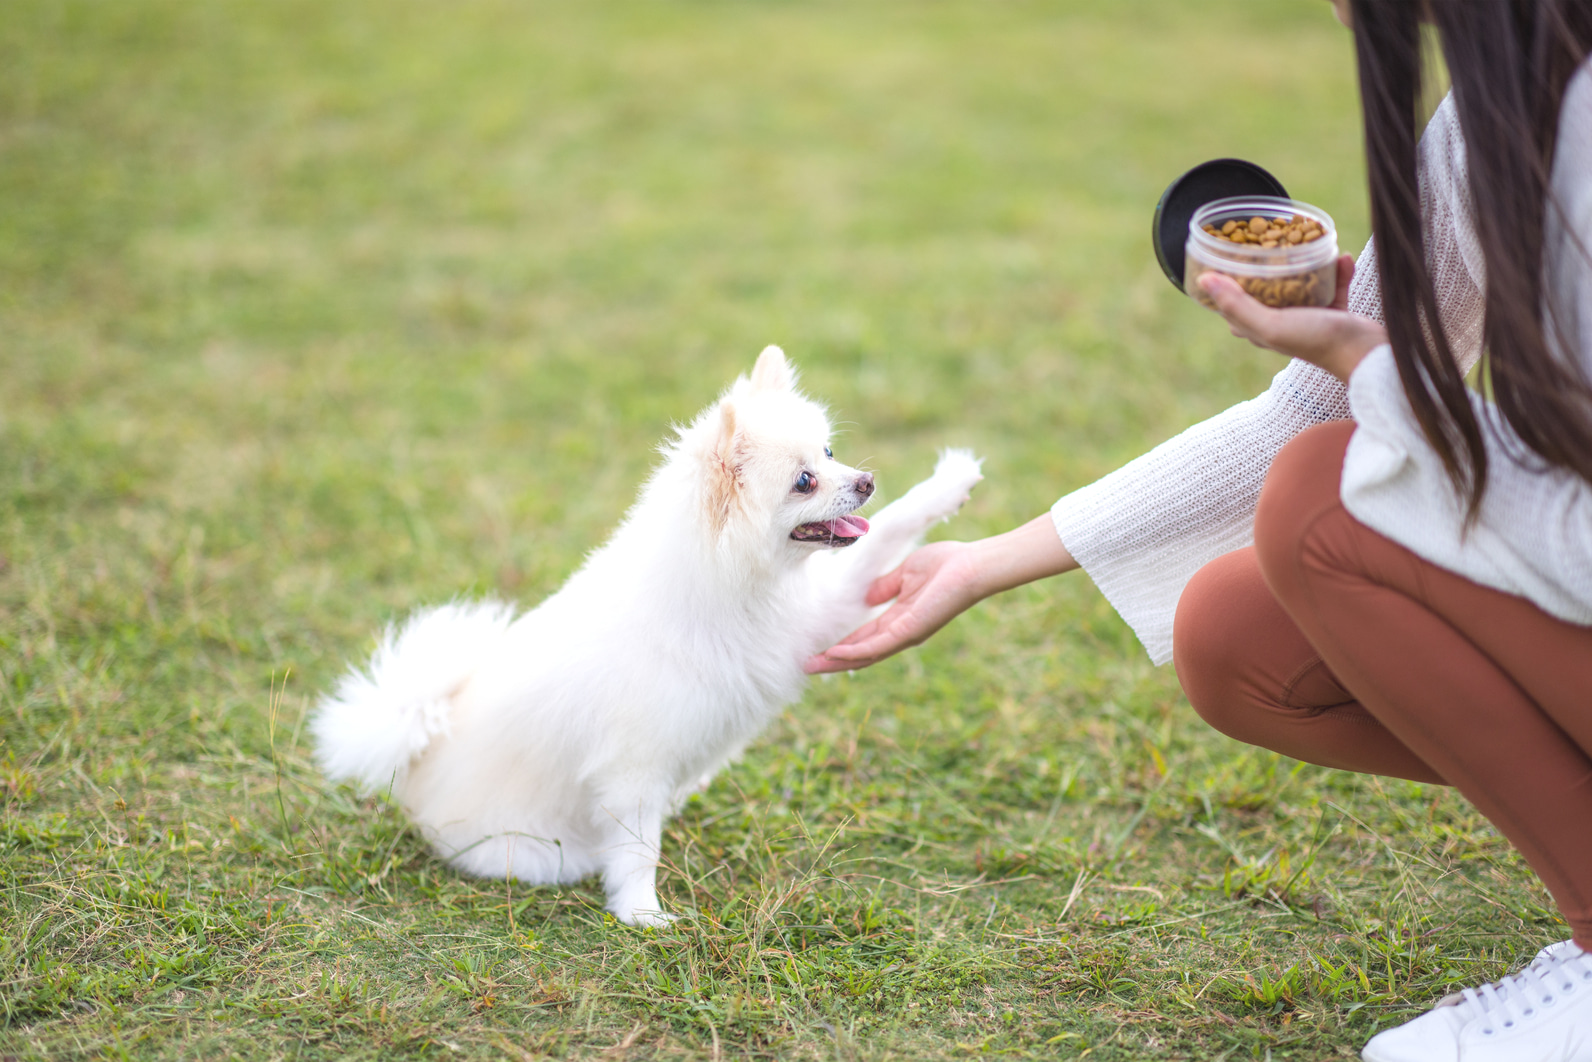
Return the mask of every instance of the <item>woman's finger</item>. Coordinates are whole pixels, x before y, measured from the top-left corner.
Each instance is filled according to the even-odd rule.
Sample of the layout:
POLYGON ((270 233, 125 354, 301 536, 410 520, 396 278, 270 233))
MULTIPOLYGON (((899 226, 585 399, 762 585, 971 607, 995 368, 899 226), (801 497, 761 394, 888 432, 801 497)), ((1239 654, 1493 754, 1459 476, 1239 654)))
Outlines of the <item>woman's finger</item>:
POLYGON ((893 570, 873 580, 865 596, 865 603, 870 607, 879 605, 898 596, 902 588, 904 566, 899 566, 893 570))
POLYGON ((836 659, 855 661, 869 657, 887 655, 888 651, 904 647, 906 642, 902 631, 896 629, 909 611, 896 607, 859 629, 829 649, 824 654, 836 659))
POLYGON ((810 657, 803 665, 805 673, 809 675, 859 671, 872 666, 889 656, 888 652, 882 651, 872 655, 841 659, 830 656, 827 652, 810 657))
POLYGON ((1200 287, 1209 296, 1219 312, 1229 323, 1236 335, 1258 342, 1264 342, 1263 338, 1269 330, 1273 314, 1278 312, 1265 306, 1250 296, 1234 281, 1225 275, 1207 272, 1199 278, 1200 287))
POLYGON ((897 604, 875 619, 863 625, 840 642, 821 653, 809 658, 804 666, 808 673, 857 669, 867 666, 923 639, 914 637, 911 607, 897 604))
POLYGON ((875 637, 880 630, 885 616, 880 616, 867 622, 836 643, 831 649, 841 649, 849 653, 851 647, 875 637))
POLYGON ((831 673, 841 671, 855 670, 858 666, 852 662, 837 661, 830 658, 825 654, 816 654, 806 659, 803 664, 804 673, 811 675, 831 673))
POLYGON ((1344 254, 1337 261, 1337 282, 1335 296, 1330 308, 1342 310, 1347 310, 1349 289, 1355 272, 1355 261, 1351 256, 1344 254))
POLYGON ((854 651, 854 647, 849 647, 842 652, 836 652, 836 646, 810 658, 804 663, 804 671, 809 674, 859 670, 869 666, 880 658, 873 653, 854 651))
POLYGON ((888 648, 892 641, 887 634, 877 634, 865 640, 843 642, 809 658, 804 664, 804 669, 808 674, 861 669, 874 663, 888 654, 888 648))

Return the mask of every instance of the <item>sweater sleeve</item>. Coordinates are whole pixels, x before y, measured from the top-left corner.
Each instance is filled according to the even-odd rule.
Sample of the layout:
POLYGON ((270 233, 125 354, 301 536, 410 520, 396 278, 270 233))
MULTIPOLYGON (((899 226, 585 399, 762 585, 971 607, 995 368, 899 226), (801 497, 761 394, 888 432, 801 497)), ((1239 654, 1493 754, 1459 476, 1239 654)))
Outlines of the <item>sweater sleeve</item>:
POLYGON ((1293 360, 1275 377, 1267 391, 1190 428, 1107 476, 1060 499, 1050 512, 1061 541, 1135 633, 1156 665, 1171 661, 1173 617, 1184 586, 1202 566, 1218 556, 1251 543, 1254 512, 1264 478, 1276 453, 1295 435, 1311 426, 1350 415, 1343 386, 1336 378, 1307 363, 1293 360))
MULTIPOLYGON (((1254 512, 1265 477, 1277 452, 1301 430, 1351 415, 1345 386, 1325 370, 1294 360, 1276 375, 1267 391, 1190 428, 1105 477, 1060 499, 1050 511, 1057 533, 1075 559, 1135 633, 1155 664, 1171 661, 1173 618, 1184 586, 1205 563, 1252 542, 1254 512)), ((1467 369, 1479 355, 1482 331, 1479 275, 1481 256, 1470 228, 1449 224, 1465 193, 1462 144, 1450 99, 1438 109, 1421 140, 1422 214, 1429 219, 1427 249, 1444 328, 1457 357, 1467 369)), ((1374 241, 1360 254, 1348 298, 1348 311, 1382 320, 1382 310, 1374 241)))

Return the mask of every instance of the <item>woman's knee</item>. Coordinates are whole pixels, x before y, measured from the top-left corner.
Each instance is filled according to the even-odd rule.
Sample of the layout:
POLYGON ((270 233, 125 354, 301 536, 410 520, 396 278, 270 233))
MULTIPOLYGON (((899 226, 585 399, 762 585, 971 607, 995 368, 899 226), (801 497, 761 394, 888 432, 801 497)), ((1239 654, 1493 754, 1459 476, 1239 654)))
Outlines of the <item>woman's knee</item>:
POLYGON ((1260 646, 1256 641, 1257 625, 1266 623, 1257 606, 1272 600, 1257 571, 1252 550, 1245 549, 1219 557, 1201 568, 1186 585, 1175 613, 1173 638, 1175 671, 1191 705, 1205 721, 1220 732, 1244 741, 1253 729, 1255 674, 1260 646))
POLYGON ((1351 421, 1334 421, 1303 431, 1280 450, 1269 471, 1257 507, 1254 529, 1256 557, 1259 569, 1272 592, 1287 607, 1299 590, 1300 561, 1310 529, 1323 513, 1341 507, 1340 488, 1344 455, 1355 427, 1351 421))

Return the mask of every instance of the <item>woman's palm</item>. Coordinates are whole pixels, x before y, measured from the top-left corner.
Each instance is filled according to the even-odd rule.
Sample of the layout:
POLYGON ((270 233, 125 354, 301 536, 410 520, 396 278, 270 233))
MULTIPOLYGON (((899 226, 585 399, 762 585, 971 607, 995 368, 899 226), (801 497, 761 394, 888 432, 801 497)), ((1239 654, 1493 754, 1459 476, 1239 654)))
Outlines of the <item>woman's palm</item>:
POLYGON ((814 673, 864 668, 902 649, 921 643, 977 600, 975 574, 966 542, 939 542, 920 548, 897 568, 871 583, 866 600, 871 607, 895 599, 891 607, 824 652, 808 659, 807 670, 814 673))

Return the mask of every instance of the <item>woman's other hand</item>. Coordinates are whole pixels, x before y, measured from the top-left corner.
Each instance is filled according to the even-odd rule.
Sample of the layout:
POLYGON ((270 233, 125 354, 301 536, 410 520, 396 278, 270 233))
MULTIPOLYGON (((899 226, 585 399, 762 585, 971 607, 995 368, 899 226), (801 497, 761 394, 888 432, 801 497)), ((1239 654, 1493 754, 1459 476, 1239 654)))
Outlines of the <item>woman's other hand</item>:
POLYGON ((1248 295, 1229 277, 1208 271, 1197 281, 1229 325, 1232 334, 1267 349, 1317 365, 1345 382, 1364 356, 1387 341, 1387 333, 1379 322, 1346 311, 1348 290, 1354 271, 1354 260, 1346 254, 1338 259, 1337 294, 1330 308, 1296 307, 1277 309, 1268 307, 1248 295))
POLYGON ((873 581, 865 598, 870 607, 895 599, 890 608, 827 650, 805 661, 806 672, 819 673, 860 669, 924 641, 960 613, 986 597, 1021 584, 1078 567, 1058 536, 1048 513, 1010 532, 973 542, 937 541, 914 552, 897 568, 873 581))

